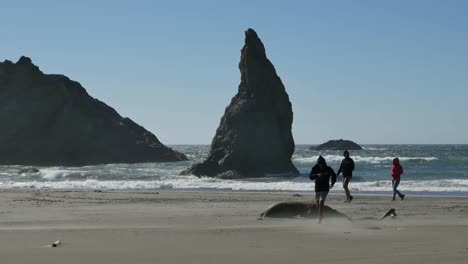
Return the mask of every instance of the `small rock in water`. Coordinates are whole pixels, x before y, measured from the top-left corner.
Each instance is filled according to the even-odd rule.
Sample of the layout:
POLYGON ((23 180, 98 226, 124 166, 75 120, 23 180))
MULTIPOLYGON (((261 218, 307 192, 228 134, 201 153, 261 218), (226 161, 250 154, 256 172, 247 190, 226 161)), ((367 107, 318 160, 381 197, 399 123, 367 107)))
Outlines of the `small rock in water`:
POLYGON ((291 196, 296 197, 301 197, 304 195, 298 194, 294 194, 291 196))
POLYGON ((313 146, 309 149, 316 150, 362 150, 362 147, 353 141, 340 139, 338 140, 331 140, 317 146, 313 146))
POLYGON ((38 173, 40 172, 39 169, 31 167, 32 168, 25 168, 18 171, 18 174, 27 174, 38 173))

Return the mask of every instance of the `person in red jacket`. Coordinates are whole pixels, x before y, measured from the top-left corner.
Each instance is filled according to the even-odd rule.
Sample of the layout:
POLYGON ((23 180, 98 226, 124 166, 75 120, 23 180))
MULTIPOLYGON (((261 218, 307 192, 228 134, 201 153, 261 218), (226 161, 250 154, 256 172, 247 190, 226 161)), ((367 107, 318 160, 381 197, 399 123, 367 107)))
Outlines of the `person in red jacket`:
POLYGON ((398 158, 394 158, 393 160, 393 164, 391 170, 392 181, 393 193, 393 202, 395 199, 397 193, 401 200, 405 199, 403 198, 406 196, 399 191, 398 192, 397 188, 400 182, 400 178, 403 173, 403 168, 400 163, 398 158))

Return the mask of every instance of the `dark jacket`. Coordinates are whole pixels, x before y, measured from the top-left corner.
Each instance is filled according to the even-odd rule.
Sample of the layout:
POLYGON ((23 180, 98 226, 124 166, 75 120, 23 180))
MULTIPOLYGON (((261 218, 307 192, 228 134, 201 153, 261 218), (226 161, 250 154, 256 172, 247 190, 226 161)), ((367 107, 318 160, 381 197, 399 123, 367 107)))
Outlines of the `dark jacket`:
POLYGON ((343 177, 347 177, 351 178, 352 177, 352 173, 355 168, 354 162, 352 158, 346 158, 342 160, 339 170, 338 169, 337 175, 340 175, 338 174, 343 173, 343 177))
POLYGON ((328 166, 323 170, 320 169, 319 165, 315 165, 312 169, 310 173, 309 177, 311 180, 315 180, 315 191, 318 192, 328 192, 330 188, 330 177, 331 179, 331 183, 332 187, 335 184, 337 176, 332 168, 328 166), (322 173, 322 176, 317 174, 322 173))

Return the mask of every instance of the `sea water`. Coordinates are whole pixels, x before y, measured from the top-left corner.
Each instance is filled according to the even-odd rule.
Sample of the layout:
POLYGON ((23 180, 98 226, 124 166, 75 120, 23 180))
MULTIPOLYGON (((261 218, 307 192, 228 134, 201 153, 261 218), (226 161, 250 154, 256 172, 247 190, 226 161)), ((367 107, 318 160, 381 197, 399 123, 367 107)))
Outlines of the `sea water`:
MULTIPOLYGON (((37 188, 101 190, 126 190, 130 189, 157 190, 163 189, 167 190, 240 191, 291 191, 300 192, 313 190, 313 183, 308 178, 308 173, 319 155, 322 155, 333 169, 338 170, 342 158, 342 151, 318 151, 310 150, 310 145, 297 145, 292 160, 302 175, 295 177, 273 176, 249 179, 227 180, 206 177, 182 176, 178 174, 195 162, 202 161, 207 155, 209 151, 209 145, 177 145, 171 147, 189 156, 189 161, 170 163, 112 164, 78 167, 38 167, 40 173, 30 174, 18 174, 19 170, 28 166, 0 166, 0 188, 37 188)), ((356 166, 350 186, 351 192, 372 193, 391 193, 391 183, 390 170, 393 157, 399 157, 405 171, 400 186, 401 191, 405 193, 411 192, 422 194, 468 195, 468 145, 364 145, 364 150, 351 151, 351 156, 354 160, 356 166)), ((343 192, 339 181, 332 191, 343 192)))

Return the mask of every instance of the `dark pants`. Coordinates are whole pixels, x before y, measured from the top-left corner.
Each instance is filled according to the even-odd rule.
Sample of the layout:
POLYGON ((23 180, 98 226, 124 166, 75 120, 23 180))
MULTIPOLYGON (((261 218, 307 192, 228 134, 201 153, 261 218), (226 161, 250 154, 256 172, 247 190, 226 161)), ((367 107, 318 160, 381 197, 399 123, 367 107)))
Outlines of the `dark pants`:
POLYGON ((348 187, 349 183, 351 179, 351 177, 343 177, 343 188, 344 188, 347 199, 350 200, 351 195, 348 187))
POLYGON ((399 191, 397 189, 400 182, 400 178, 396 179, 394 179, 392 180, 393 192, 393 199, 395 199, 397 193, 400 198, 404 197, 403 196, 403 194, 399 191))

